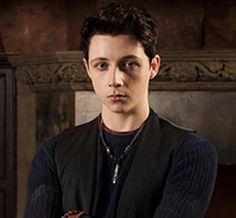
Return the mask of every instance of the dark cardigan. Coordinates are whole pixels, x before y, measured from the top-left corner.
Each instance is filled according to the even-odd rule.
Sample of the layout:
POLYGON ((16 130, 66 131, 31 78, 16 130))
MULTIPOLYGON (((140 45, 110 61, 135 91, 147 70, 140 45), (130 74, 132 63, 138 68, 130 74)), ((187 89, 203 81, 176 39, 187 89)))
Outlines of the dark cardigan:
MULTIPOLYGON (((195 218, 203 217, 208 205, 213 188, 215 177, 217 164, 215 151, 209 143, 205 140, 193 133, 177 127, 164 120, 159 118, 154 112, 151 112, 142 132, 135 144, 136 152, 134 148, 127 159, 128 159, 127 173, 122 180, 115 218, 136 218, 140 217, 171 218, 179 217, 184 218, 190 217, 195 218)), ((45 165, 49 165, 54 176, 54 184, 52 192, 48 191, 45 195, 47 200, 53 192, 54 205, 60 206, 60 203, 55 203, 56 199, 58 198, 57 202, 63 202, 63 210, 74 209, 83 210, 87 212, 92 216, 96 216, 96 207, 99 195, 99 181, 103 179, 99 177, 99 169, 100 171, 98 149, 101 146, 98 134, 98 121, 96 119, 88 123, 65 131, 55 140, 56 147, 44 146, 43 150, 46 161, 45 165)), ((28 201, 26 209, 26 217, 30 217, 30 212, 34 207, 30 201, 34 185, 31 177, 29 181, 29 190, 28 201)), ((35 173, 37 163, 33 163, 31 175, 35 173)), ((51 210, 61 211, 61 208, 55 207, 47 210, 51 210)), ((43 215, 40 217, 60 217, 58 216, 49 216, 43 215)), ((50 190, 50 184, 45 184, 50 190)), ((37 162, 37 155, 34 161, 37 162)))

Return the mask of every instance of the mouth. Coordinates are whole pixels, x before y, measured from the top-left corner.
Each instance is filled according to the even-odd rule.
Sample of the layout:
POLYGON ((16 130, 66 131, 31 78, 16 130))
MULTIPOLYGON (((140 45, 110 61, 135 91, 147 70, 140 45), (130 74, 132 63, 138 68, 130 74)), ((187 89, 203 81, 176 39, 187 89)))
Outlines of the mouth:
POLYGON ((115 94, 117 93, 109 95, 108 94, 108 99, 114 102, 123 102, 127 100, 127 95, 122 93, 123 94, 119 93, 115 94))

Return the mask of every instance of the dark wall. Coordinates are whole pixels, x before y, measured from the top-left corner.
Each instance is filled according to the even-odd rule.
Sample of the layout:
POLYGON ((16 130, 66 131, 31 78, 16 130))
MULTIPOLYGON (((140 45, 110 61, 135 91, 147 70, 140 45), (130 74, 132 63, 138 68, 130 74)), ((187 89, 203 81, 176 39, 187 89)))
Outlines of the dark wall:
MULTIPOLYGON (((79 32, 82 21, 86 15, 95 13, 95 9, 111 1, 107 0, 72 0, 68 1, 64 0, 36 0, 32 1, 28 0, 2 0, 0 4, 0 31, 2 48, 7 52, 32 53, 71 50, 77 50, 79 46, 79 32)), ((205 0, 196 1, 172 0, 148 0, 144 1, 138 0, 130 0, 130 2, 143 6, 153 14, 158 19, 160 30, 160 39, 159 48, 162 49, 180 50, 185 49, 189 50, 204 49, 236 49, 236 1, 230 0, 221 1, 205 0)))

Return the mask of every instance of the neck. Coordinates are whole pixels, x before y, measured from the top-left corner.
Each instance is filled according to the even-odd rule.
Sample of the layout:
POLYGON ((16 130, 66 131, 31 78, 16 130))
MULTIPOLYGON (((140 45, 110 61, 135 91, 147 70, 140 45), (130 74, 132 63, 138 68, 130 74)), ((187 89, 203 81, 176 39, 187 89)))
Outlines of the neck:
POLYGON ((113 112, 108 109, 104 107, 102 110, 102 114, 101 114, 103 122, 104 122, 105 126, 114 131, 121 132, 125 132, 132 131, 138 129, 147 118, 149 114, 149 107, 145 108, 142 110, 133 111, 128 113, 117 112, 113 112))

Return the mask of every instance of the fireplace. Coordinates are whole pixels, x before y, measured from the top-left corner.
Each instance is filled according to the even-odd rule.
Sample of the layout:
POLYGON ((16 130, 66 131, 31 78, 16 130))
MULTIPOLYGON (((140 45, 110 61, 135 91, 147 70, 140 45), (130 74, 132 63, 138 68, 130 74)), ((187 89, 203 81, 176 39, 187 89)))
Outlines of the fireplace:
MULTIPOLYGON (((213 142, 216 146, 219 158, 219 171, 213 198, 207 216, 216 218, 224 216, 228 218, 234 218, 236 213, 234 206, 236 202, 236 192, 235 188, 236 180, 236 137, 234 128, 236 124, 236 51, 213 51, 209 52, 197 51, 160 52, 162 62, 159 74, 150 84, 150 92, 149 97, 152 108, 157 111, 159 115, 167 118, 180 125, 194 129, 213 142)), ((61 131, 65 128, 82 123, 97 115, 101 106, 92 89, 91 83, 85 71, 82 61, 82 53, 75 51, 46 53, 31 55, 8 55, 9 62, 14 69, 14 75, 16 79, 16 101, 17 135, 16 139, 17 157, 17 217, 23 217, 23 213, 26 194, 26 179, 31 160, 39 144, 46 138, 61 131)))

